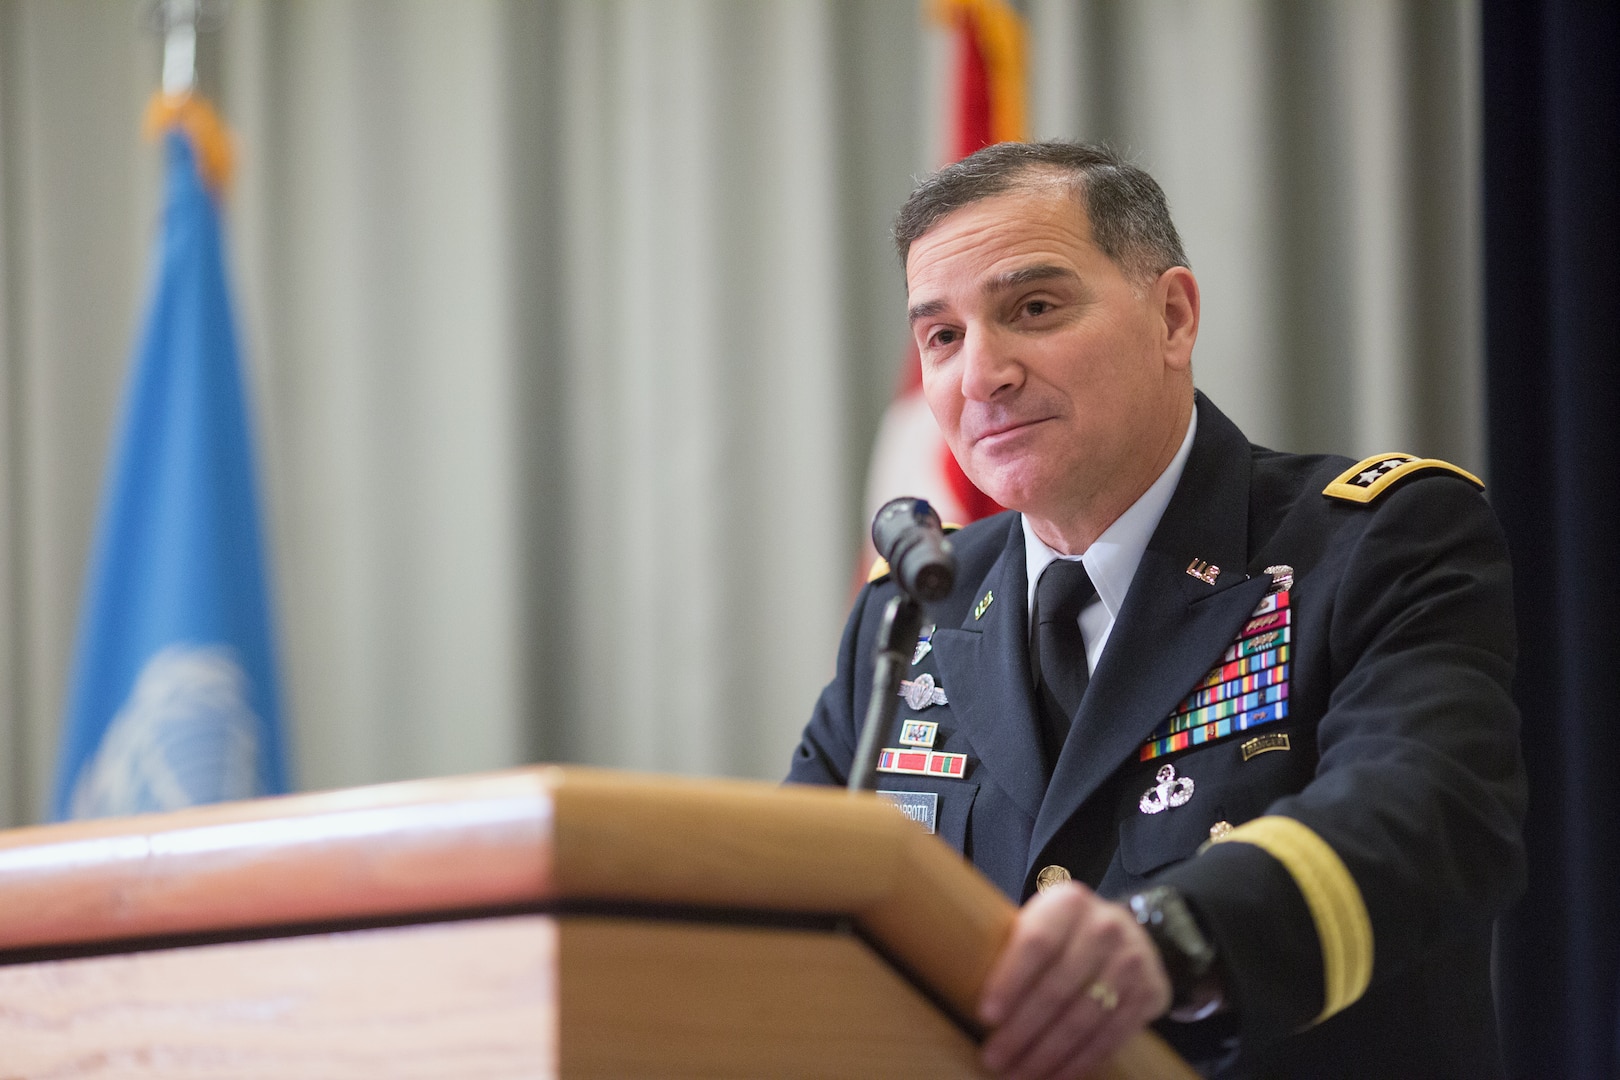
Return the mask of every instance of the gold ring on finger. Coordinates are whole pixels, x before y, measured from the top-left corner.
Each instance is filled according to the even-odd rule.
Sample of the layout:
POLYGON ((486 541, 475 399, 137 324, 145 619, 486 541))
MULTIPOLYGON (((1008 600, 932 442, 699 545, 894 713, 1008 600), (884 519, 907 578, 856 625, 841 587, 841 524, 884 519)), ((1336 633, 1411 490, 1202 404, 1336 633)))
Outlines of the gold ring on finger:
POLYGON ((1107 983, 1099 979, 1091 983, 1086 992, 1087 996, 1098 1004, 1103 1011, 1112 1011, 1118 1006, 1119 1000, 1117 992, 1107 983))

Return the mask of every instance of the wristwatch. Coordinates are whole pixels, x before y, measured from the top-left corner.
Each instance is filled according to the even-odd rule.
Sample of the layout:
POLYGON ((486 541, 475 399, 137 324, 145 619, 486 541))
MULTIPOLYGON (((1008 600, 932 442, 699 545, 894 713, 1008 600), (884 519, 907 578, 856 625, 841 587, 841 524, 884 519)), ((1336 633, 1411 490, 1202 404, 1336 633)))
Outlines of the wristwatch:
POLYGON ((1171 886, 1156 886, 1131 896, 1127 902, 1138 923, 1144 928, 1159 951, 1172 985, 1173 995, 1170 1018, 1180 1020, 1201 1019, 1217 1010, 1224 1000, 1216 968, 1217 953, 1179 890, 1171 886))

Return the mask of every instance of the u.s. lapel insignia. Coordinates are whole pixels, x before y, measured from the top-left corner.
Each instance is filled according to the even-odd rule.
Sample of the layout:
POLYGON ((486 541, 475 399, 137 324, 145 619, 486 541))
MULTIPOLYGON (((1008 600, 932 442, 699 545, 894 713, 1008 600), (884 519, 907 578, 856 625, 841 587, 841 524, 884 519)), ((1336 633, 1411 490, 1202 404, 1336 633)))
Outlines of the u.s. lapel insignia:
POLYGON ((1159 769, 1156 775, 1156 784, 1142 795, 1139 801, 1139 808, 1143 814, 1157 814, 1169 808, 1182 806, 1188 802, 1194 793, 1195 785, 1191 777, 1176 777, 1174 765, 1166 764, 1159 769))
POLYGON ((1185 571, 1187 575, 1211 585, 1215 583, 1221 571, 1219 567, 1200 559, 1194 558, 1185 571))
POLYGON ((973 610, 973 616, 976 621, 981 619, 993 602, 993 592, 987 591, 982 598, 978 601, 973 610))
POLYGON ((915 711, 922 711, 933 705, 944 705, 948 703, 946 694, 942 687, 937 685, 932 675, 924 671, 914 680, 903 680, 900 685, 899 695, 903 697, 910 708, 915 711))
POLYGON ((911 662, 914 667, 932 650, 931 638, 936 628, 936 624, 929 624, 920 633, 911 662))
POLYGON ((898 741, 904 746, 932 749, 937 736, 938 723, 918 720, 905 720, 902 725, 898 741))

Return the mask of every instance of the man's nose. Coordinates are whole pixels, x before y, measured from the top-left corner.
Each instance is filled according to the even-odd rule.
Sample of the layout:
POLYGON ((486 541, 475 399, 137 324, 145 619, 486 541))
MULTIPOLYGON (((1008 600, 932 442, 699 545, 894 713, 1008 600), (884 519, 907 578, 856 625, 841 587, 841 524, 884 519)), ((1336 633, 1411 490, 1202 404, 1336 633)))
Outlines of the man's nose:
POLYGON ((1023 368, 1017 358, 1014 341, 994 327, 969 327, 963 340, 963 365, 962 390, 964 397, 974 400, 988 401, 1017 388, 1023 378, 1023 368))

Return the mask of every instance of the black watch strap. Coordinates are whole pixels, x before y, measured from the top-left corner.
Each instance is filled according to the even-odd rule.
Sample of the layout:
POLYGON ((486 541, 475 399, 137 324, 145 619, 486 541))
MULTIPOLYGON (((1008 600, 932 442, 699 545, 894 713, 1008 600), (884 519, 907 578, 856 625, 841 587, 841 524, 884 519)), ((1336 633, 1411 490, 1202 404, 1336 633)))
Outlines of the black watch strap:
POLYGON ((1138 922, 1147 932, 1159 951, 1172 984, 1173 996, 1172 1008, 1180 1008, 1192 1002, 1195 991, 1211 972, 1216 962, 1216 949, 1204 933, 1182 894, 1173 886, 1156 886, 1129 897, 1128 905, 1138 922))

